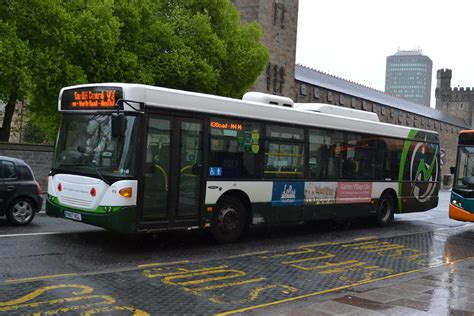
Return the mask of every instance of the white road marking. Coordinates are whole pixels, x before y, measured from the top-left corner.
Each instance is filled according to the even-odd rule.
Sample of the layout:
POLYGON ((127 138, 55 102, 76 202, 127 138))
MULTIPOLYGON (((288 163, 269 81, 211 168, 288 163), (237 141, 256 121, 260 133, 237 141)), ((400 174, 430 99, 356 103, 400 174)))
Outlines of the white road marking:
POLYGON ((58 232, 43 232, 39 233, 33 233, 15 234, 7 234, 1 235, 0 233, 0 238, 7 237, 12 237, 27 236, 44 235, 65 234, 64 233, 58 232))

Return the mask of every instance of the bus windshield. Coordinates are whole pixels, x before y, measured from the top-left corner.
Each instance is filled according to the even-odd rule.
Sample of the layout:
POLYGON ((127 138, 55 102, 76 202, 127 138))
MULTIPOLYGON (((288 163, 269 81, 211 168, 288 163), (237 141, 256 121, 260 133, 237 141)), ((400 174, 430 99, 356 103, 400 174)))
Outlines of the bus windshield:
POLYGON ((469 184, 466 182, 468 177, 474 177, 474 146, 459 146, 458 158, 456 180, 454 184, 454 188, 461 189, 465 189, 469 188, 469 184))
POLYGON ((133 176, 133 155, 135 143, 135 138, 134 127, 136 119, 134 116, 125 116, 125 132, 123 136, 117 137, 112 137, 112 116, 109 114, 65 114, 62 119, 61 125, 58 134, 53 163, 53 169, 65 169, 82 173, 99 175, 120 176, 133 176))

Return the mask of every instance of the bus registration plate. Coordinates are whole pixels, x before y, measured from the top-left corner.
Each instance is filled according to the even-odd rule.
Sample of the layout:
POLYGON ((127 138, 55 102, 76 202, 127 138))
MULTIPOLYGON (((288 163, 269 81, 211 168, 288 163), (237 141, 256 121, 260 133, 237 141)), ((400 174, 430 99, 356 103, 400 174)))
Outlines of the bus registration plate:
POLYGON ((65 218, 66 218, 78 221, 82 221, 82 217, 81 214, 76 213, 67 211, 64 211, 64 214, 65 218))

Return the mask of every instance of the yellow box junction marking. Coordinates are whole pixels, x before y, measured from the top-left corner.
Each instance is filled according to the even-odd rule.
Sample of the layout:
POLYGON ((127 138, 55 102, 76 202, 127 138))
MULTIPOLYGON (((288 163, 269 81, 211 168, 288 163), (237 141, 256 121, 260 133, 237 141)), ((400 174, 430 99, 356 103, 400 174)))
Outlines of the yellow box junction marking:
POLYGON ((23 296, 13 300, 0 302, 0 313, 9 312, 19 312, 26 309, 35 309, 38 311, 31 313, 34 315, 49 315, 61 313, 74 312, 82 311, 81 315, 90 315, 105 311, 122 310, 129 311, 131 315, 140 316, 150 315, 146 312, 132 307, 124 306, 114 306, 116 300, 110 296, 104 295, 90 295, 95 290, 89 286, 74 284, 59 284, 39 288, 23 296), (35 300, 42 296, 46 296, 50 291, 71 289, 71 297, 57 298, 49 300, 35 300), (73 303, 70 307, 53 307, 65 303, 73 303), (80 305, 72 305, 77 303, 80 305))
POLYGON ((184 260, 182 261, 168 262, 158 263, 154 263, 138 265, 137 267, 139 268, 143 268, 156 267, 161 266, 172 265, 185 264, 191 262, 188 260, 184 260))
MULTIPOLYGON (((192 263, 186 260, 173 262, 153 263, 140 265, 135 270, 147 279, 178 289, 184 293, 176 302, 193 302, 193 295, 217 305, 215 310, 243 307, 221 314, 224 315, 237 313, 336 291, 425 270, 435 267, 428 260, 428 253, 399 243, 380 240, 372 237, 360 237, 349 241, 337 242, 325 242, 306 245, 287 251, 272 253, 266 251, 240 255, 217 260, 218 263, 192 263), (378 256, 404 261, 405 271, 407 261, 413 270, 395 273, 394 264, 398 265, 398 261, 390 262, 384 267, 372 263, 374 259, 381 262, 378 256), (302 275, 316 281, 315 286, 306 284, 304 291, 297 288, 299 279, 302 275), (287 279, 288 284, 280 284, 278 273, 284 273, 281 277, 287 279), (247 260, 229 261, 243 256, 253 256, 247 260), (233 267, 234 263, 238 263, 238 268, 233 267), (324 281, 318 286, 318 280, 324 281)), ((128 313, 132 315, 149 315, 146 311, 118 304, 113 296, 93 294, 94 288, 85 285, 75 284, 59 284, 39 288, 21 297, 5 302, 0 302, 0 313, 27 313, 35 315, 66 313, 75 313, 83 315, 106 314, 115 312, 128 313)), ((4 281, 11 284, 21 282, 72 276, 77 274, 57 275, 4 281)))
POLYGON ((261 284, 268 279, 261 277, 248 278, 246 272, 236 269, 232 269, 224 265, 219 266, 193 269, 173 267, 156 268, 144 271, 143 274, 146 278, 159 278, 162 283, 173 286, 179 286, 186 292, 198 296, 204 293, 208 294, 208 299, 212 302, 218 304, 242 304, 249 303, 256 300, 263 292, 271 290, 288 295, 297 291, 297 289, 291 286, 283 284, 261 284), (248 296, 243 298, 238 298, 234 297, 228 298, 223 294, 213 294, 213 291, 221 289, 240 286, 245 286, 250 285, 251 289, 248 292, 248 296))
POLYGON ((216 314, 216 316, 220 316, 231 315, 238 313, 240 313, 257 309, 271 306, 279 304, 293 301, 309 297, 316 296, 329 293, 338 291, 361 285, 378 281, 380 281, 399 276, 401 276, 417 272, 423 271, 425 269, 418 269, 397 274, 378 278, 376 279, 368 280, 346 285, 325 290, 306 294, 301 295, 267 303, 251 306, 246 307, 234 310, 224 312, 216 314))
POLYGON ((364 251, 368 253, 374 253, 380 256, 387 256, 391 258, 402 259, 424 266, 428 265, 428 260, 429 254, 421 251, 417 249, 404 246, 405 245, 391 243, 389 242, 377 240, 370 240, 359 243, 341 245, 342 248, 348 248, 356 250, 360 250, 364 251))
POLYGON ((355 260, 349 260, 345 259, 338 261, 340 256, 336 254, 318 250, 319 247, 332 246, 338 245, 344 247, 342 243, 325 242, 327 243, 323 243, 313 244, 300 247, 301 251, 293 251, 277 253, 270 256, 261 256, 262 259, 287 258, 287 259, 295 256, 306 255, 305 258, 299 259, 281 261, 280 263, 304 271, 317 271, 320 275, 339 274, 346 274, 350 272, 362 271, 361 278, 356 280, 346 275, 339 275, 338 280, 345 282, 357 282, 370 280, 378 275, 380 276, 390 274, 394 272, 394 270, 389 268, 385 268, 375 265, 355 260), (310 257, 306 257, 311 254, 314 255, 310 257))
MULTIPOLYGON (((313 271, 323 276, 333 275, 338 280, 348 284, 348 286, 379 280, 386 277, 405 274, 393 274, 394 270, 365 262, 351 259, 333 252, 322 251, 321 247, 334 247, 347 248, 372 254, 383 255, 405 259, 419 263, 419 257, 424 255, 421 251, 398 244, 381 241, 372 237, 360 237, 355 240, 340 242, 327 242, 305 245, 296 250, 270 254, 263 252, 259 258, 266 260, 276 260, 281 264, 303 271, 313 271), (357 277, 353 276, 356 271, 357 277)), ((275 291, 281 294, 290 295, 297 292, 297 288, 288 284, 268 284, 268 278, 261 276, 249 278, 246 271, 230 268, 226 264, 212 267, 203 267, 194 269, 176 266, 160 266, 156 265, 155 268, 144 270, 143 275, 150 279, 158 278, 163 284, 180 287, 184 292, 199 296, 203 295, 215 304, 241 304, 250 303, 257 300, 264 291, 275 291), (247 296, 238 298, 234 297, 229 298, 224 294, 215 291, 240 286, 245 286, 247 296)))
POLYGON ((462 259, 456 260, 449 263, 445 263, 425 268, 412 270, 400 273, 390 275, 369 280, 362 281, 358 282, 317 292, 309 293, 280 300, 271 302, 242 308, 228 311, 216 314, 216 316, 221 316, 232 315, 237 313, 241 313, 253 310, 276 305, 306 298, 325 294, 335 292, 346 289, 366 284, 372 283, 406 275, 419 272, 423 272, 428 270, 461 262, 469 260, 474 259, 474 257, 467 257, 462 259))
POLYGON ((3 282, 8 284, 15 283, 25 282, 41 280, 47 279, 65 277, 78 275, 75 273, 69 273, 67 274, 61 274, 45 276, 34 277, 28 278, 17 279, 11 280, 7 280, 3 282))

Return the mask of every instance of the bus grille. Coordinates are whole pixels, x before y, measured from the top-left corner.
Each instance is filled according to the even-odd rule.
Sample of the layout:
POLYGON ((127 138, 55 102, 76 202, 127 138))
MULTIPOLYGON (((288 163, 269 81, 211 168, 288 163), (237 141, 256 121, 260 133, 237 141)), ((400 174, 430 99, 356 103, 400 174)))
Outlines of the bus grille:
POLYGON ((91 200, 87 200, 69 197, 66 197, 62 196, 61 199, 61 201, 69 206, 80 207, 88 208, 91 206, 92 202, 91 200))

